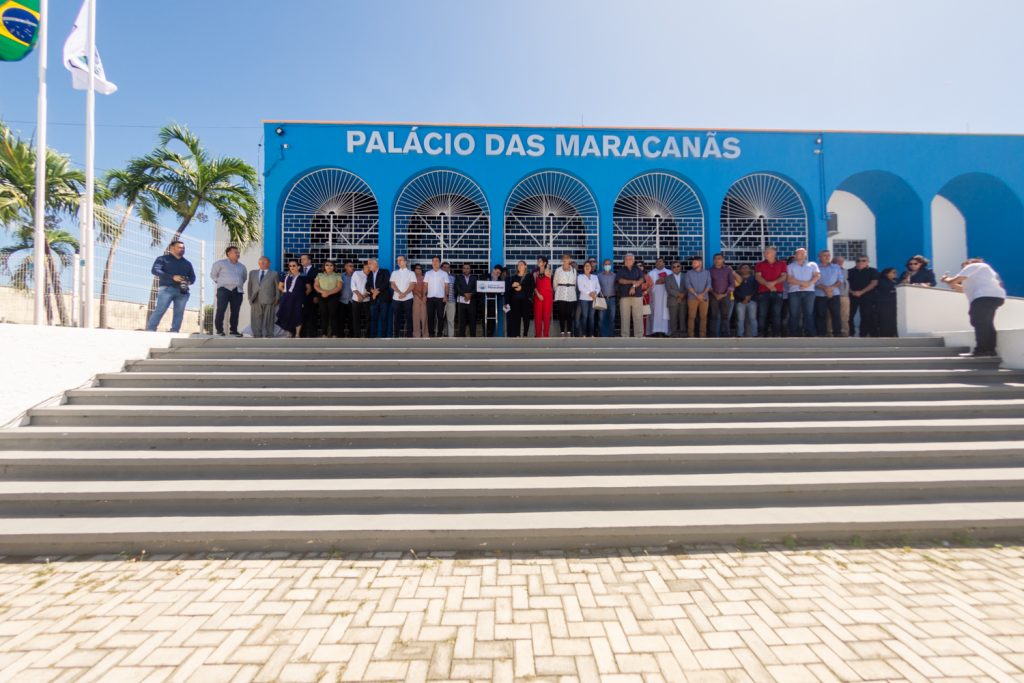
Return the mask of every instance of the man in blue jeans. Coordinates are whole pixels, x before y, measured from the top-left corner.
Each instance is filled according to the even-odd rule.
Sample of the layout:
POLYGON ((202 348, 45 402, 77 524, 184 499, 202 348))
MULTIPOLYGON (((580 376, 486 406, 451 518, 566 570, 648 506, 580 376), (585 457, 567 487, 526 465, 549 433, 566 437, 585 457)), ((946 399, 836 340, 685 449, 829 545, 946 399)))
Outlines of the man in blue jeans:
POLYGON ((152 266, 151 273, 158 277, 159 285, 158 294, 155 308, 147 324, 147 331, 156 331, 167 308, 173 305, 171 332, 179 332, 184 316, 186 304, 189 298, 189 286, 195 283, 196 277, 192 264, 184 258, 185 245, 182 241, 175 241, 170 244, 167 253, 157 258, 152 266))
POLYGON ((782 337, 781 323, 783 300, 783 293, 786 280, 787 263, 777 258, 777 248, 769 245, 764 252, 765 259, 755 265, 755 278, 758 284, 757 310, 758 314, 758 330, 763 337, 769 337, 769 322, 771 329, 771 336, 782 337))
POLYGON ((816 331, 814 311, 815 307, 815 285, 821 277, 820 270, 816 262, 807 260, 807 249, 799 248, 794 253, 794 261, 787 266, 787 275, 786 286, 789 304, 789 334, 794 337, 803 336, 812 337, 816 335, 816 331))
POLYGON ((815 286, 815 323, 818 336, 827 336, 828 326, 830 322, 833 336, 838 337, 842 336, 840 296, 845 273, 842 267, 832 262, 831 253, 827 250, 822 250, 819 254, 819 265, 820 277, 815 286))

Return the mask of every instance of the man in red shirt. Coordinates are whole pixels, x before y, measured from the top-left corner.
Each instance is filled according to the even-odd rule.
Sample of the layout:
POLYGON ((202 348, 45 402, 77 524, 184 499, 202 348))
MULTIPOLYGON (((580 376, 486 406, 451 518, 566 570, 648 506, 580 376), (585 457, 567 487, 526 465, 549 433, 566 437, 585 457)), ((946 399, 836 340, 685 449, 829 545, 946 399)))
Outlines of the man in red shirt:
POLYGON ((771 316, 771 330, 772 336, 781 337, 782 326, 781 321, 783 302, 783 289, 787 276, 787 267, 785 262, 777 259, 777 248, 769 245, 764 251, 765 259, 755 265, 755 277, 758 284, 758 327, 762 337, 769 337, 768 321, 769 311, 771 316))

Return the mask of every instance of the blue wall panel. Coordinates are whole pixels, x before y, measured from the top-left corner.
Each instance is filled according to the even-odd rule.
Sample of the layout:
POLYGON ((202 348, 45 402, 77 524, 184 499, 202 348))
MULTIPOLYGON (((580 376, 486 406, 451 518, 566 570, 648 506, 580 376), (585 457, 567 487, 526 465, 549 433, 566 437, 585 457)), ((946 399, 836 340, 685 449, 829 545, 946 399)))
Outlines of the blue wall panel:
POLYGON ((930 256, 930 204, 940 190, 966 217, 970 254, 991 260, 1015 294, 1024 294, 1024 273, 1018 274, 1011 261, 1024 245, 1024 163, 1024 136, 813 132, 795 132, 458 126, 397 124, 265 122, 265 250, 275 264, 282 258, 282 203, 293 182, 311 169, 336 166, 356 174, 372 187, 379 203, 380 257, 386 267, 393 261, 393 217, 396 195, 409 179, 430 168, 455 168, 479 184, 491 205, 491 263, 503 261, 505 203, 510 191, 523 177, 544 169, 558 169, 581 179, 596 197, 599 213, 599 258, 612 257, 612 208, 621 188, 640 173, 659 170, 677 174, 693 186, 704 204, 707 257, 720 249, 720 207, 731 185, 745 175, 762 172, 780 176, 794 186, 805 202, 808 219, 808 245, 812 252, 826 246, 825 203, 838 188, 858 195, 876 213, 878 265, 899 265, 917 251, 930 256), (559 140, 578 140, 577 148, 559 149, 559 140))

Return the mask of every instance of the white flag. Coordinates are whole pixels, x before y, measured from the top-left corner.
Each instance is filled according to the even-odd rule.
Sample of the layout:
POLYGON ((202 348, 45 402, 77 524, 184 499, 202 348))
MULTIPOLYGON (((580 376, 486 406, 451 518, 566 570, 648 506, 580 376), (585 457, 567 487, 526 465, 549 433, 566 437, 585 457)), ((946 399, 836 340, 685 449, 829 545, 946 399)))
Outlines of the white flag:
MULTIPOLYGON (((81 90, 88 90, 89 75, 87 30, 88 14, 88 0, 84 0, 72 30, 64 45, 63 54, 64 65, 72 74, 73 88, 81 90)), ((117 91, 117 86, 106 79, 98 49, 95 52, 95 90, 102 94, 111 94, 117 91)))

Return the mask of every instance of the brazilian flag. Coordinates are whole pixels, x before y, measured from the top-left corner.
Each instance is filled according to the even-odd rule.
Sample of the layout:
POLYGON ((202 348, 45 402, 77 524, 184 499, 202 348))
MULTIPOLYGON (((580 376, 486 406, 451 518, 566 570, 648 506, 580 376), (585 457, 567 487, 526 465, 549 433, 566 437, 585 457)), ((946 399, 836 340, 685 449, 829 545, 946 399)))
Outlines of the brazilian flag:
POLYGON ((0 61, 17 61, 22 59, 31 52, 37 42, 40 19, 40 6, 39 0, 0 0, 0 61))

